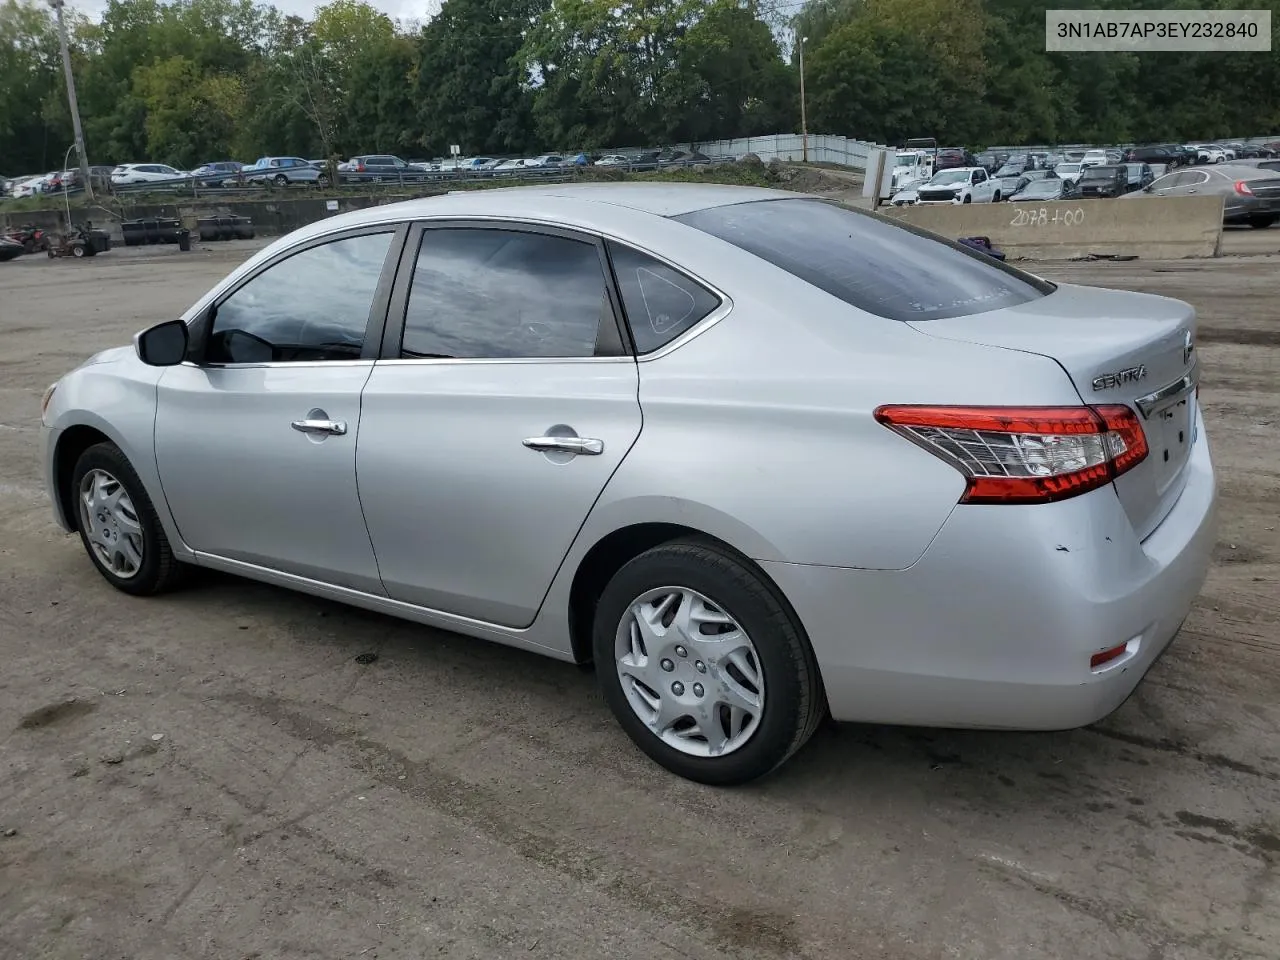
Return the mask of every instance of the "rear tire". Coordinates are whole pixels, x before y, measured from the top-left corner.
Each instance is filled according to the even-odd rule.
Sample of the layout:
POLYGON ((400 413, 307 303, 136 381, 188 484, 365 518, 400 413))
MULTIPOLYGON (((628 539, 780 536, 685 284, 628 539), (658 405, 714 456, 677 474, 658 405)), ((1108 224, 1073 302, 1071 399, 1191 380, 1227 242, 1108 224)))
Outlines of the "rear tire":
POLYGON ((129 461, 114 443, 104 442, 90 447, 81 454, 72 471, 71 499, 75 507, 72 517, 89 557, 107 582, 121 591, 134 595, 150 595, 162 592, 176 585, 187 571, 174 555, 147 491, 129 461))
POLYGON ((286 176, 282 174, 277 174, 273 179, 274 184, 279 187, 287 187, 289 182, 286 176))
POLYGON ((1249 219, 1249 226, 1256 229, 1264 229, 1269 227, 1275 222, 1277 218, 1272 216, 1260 216, 1249 219))
POLYGON ((594 656, 602 694, 624 730, 649 757, 676 775, 709 785, 735 785, 761 777, 784 763, 808 741, 827 711, 816 661, 802 629, 780 595, 755 567, 716 545, 699 541, 673 541, 650 549, 623 566, 606 585, 597 605, 593 628, 594 656), (638 617, 652 616, 649 631, 642 630, 638 617))

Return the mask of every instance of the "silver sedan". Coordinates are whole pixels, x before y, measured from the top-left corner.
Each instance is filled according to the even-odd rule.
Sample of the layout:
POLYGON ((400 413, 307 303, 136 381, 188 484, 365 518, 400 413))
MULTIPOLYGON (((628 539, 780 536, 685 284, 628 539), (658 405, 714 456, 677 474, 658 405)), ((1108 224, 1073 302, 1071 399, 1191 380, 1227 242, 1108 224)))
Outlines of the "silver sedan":
POLYGON ((458 193, 327 218, 275 242, 237 269, 185 313, 87 361, 48 390, 42 411, 46 478, 58 524, 78 533, 94 565, 113 586, 139 596, 170 588, 195 566, 213 568, 578 663, 593 660, 606 702, 637 745, 671 772, 726 785, 769 773, 802 747, 821 720, 1053 730, 1095 722, 1122 703, 1177 632, 1205 576, 1214 539, 1215 477, 1198 407, 1194 310, 1168 298, 1053 284, 910 226, 793 193, 707 185, 597 184, 458 193))

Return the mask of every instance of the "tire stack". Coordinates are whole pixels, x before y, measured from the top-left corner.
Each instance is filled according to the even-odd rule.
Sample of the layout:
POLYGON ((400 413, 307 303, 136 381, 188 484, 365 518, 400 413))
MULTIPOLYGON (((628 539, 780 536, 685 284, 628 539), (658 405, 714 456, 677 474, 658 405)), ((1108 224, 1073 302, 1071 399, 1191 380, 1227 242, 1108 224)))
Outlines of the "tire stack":
POLYGON ((196 225, 201 242, 227 241, 234 239, 252 239, 255 235, 253 224, 250 218, 238 216, 198 218, 196 225))
POLYGON ((176 243, 183 249, 189 249, 190 231, 183 227, 180 220, 176 218, 157 218, 155 219, 139 219, 121 222, 120 226, 124 244, 128 246, 136 246, 166 243, 176 243))

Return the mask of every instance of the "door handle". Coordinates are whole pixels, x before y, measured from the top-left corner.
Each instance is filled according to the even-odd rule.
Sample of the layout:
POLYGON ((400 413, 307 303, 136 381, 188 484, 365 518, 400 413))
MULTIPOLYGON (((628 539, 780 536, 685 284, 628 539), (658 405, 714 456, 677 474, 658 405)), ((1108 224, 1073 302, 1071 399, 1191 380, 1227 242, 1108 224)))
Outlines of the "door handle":
POLYGON ((521 442, 525 447, 539 451, 562 451, 585 455, 601 455, 605 448, 602 440, 590 438, 550 436, 537 437, 527 438, 521 442))
POLYGON ((290 426, 297 431, 308 434, 345 435, 347 431, 347 425, 345 421, 341 421, 317 419, 294 420, 290 426))

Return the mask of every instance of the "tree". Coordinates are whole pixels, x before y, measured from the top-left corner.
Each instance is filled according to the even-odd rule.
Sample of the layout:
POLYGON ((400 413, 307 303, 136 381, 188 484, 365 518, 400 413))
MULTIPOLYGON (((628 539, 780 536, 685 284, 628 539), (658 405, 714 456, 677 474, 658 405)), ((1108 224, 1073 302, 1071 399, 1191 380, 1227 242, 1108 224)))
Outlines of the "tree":
POLYGON ((532 115, 532 96, 528 88, 528 76, 517 58, 527 33, 547 5, 547 0, 445 0, 437 17, 426 26, 419 37, 414 87, 420 143, 430 151, 443 154, 455 142, 467 153, 501 153, 536 149, 532 115))

